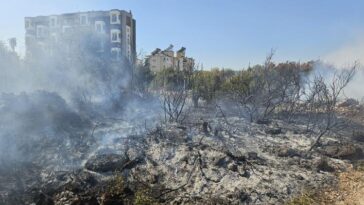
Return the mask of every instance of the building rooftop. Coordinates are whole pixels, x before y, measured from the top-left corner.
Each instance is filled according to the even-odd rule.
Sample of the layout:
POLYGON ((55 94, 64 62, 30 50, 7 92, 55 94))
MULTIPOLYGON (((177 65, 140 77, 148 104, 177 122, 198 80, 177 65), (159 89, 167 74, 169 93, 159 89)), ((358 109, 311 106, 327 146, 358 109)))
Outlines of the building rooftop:
POLYGON ((122 10, 118 9, 111 9, 109 10, 101 10, 83 11, 73 12, 57 14, 44 15, 34 16, 27 16, 24 18, 39 18, 53 16, 59 16, 74 15, 82 13, 84 14, 89 13, 107 13, 111 11, 118 11, 120 12, 132 14, 131 10, 129 11, 122 10))

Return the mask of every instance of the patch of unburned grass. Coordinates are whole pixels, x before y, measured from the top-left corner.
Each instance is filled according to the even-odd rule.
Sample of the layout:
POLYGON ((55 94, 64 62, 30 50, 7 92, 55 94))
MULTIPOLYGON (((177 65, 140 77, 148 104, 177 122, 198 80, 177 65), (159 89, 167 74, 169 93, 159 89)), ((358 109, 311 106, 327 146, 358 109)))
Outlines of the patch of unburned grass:
POLYGON ((287 202, 286 205, 311 205, 315 203, 315 196, 312 194, 308 193, 305 193, 301 194, 301 195, 294 198, 287 202))

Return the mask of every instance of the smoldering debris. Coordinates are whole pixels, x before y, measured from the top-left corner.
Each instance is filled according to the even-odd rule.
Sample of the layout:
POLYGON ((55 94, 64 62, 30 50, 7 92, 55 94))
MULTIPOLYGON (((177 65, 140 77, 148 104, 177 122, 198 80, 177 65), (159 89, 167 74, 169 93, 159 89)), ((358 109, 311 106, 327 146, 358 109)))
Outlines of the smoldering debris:
POLYGON ((51 162, 58 164, 68 158, 61 159, 78 146, 78 143, 87 143, 81 141, 82 137, 86 137, 92 125, 90 120, 81 116, 74 111, 66 104, 65 100, 55 93, 43 91, 38 91, 29 94, 23 93, 18 95, 12 94, 2 94, 0 97, 0 122, 1 128, 0 137, 1 141, 0 146, 2 151, 0 155, 1 161, 5 163, 6 161, 29 162, 37 161, 40 157, 44 157, 42 163, 47 164, 51 162), (50 156, 44 151, 53 149, 54 154, 62 156, 50 156))

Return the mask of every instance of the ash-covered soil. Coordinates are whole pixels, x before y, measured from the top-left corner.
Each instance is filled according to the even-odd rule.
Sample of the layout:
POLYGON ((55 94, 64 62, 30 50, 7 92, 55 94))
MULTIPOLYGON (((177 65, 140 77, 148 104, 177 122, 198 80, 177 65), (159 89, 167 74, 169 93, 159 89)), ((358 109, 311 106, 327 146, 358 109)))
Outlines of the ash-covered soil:
POLYGON ((161 124, 156 126, 146 123, 139 124, 118 119, 108 119, 89 126, 88 134, 80 134, 61 142, 38 140, 35 149, 41 150, 29 160, 20 162, 14 161, 3 163, 0 169, 0 204, 34 204, 38 205, 85 204, 265 204, 283 204, 308 189, 315 190, 338 185, 335 173, 347 170, 353 162, 363 159, 363 143, 359 135, 363 128, 360 123, 346 128, 340 136, 325 136, 318 148, 311 152, 307 151, 315 140, 298 117, 295 121, 281 120, 262 121, 258 123, 252 123, 243 119, 223 114, 212 108, 201 108, 189 111, 191 114, 184 124, 161 124))

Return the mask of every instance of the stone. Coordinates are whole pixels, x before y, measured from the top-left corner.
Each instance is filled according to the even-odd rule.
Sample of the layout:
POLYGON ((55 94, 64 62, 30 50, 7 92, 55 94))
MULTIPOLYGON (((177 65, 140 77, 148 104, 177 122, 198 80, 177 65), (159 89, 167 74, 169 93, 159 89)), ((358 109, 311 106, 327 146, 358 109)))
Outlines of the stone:
POLYGON ((266 134, 277 135, 282 133, 282 129, 280 128, 269 128, 265 129, 265 132, 266 134))
POLYGON ((255 122, 258 124, 263 124, 267 125, 271 123, 271 120, 267 119, 259 119, 255 122))
POLYGON ((354 160, 363 157, 363 150, 359 147, 356 146, 352 144, 347 144, 345 145, 339 144, 335 145, 329 145, 324 147, 322 151, 324 155, 328 156, 328 157, 341 159, 354 160))
POLYGON ((215 159, 214 164, 214 166, 225 168, 227 167, 228 163, 230 160, 227 159, 227 157, 223 157, 215 159))
POLYGON ((329 163, 328 159, 324 158, 320 159, 316 166, 317 170, 327 172, 334 172, 335 170, 335 168, 329 164, 329 163))
POLYGON ((235 163, 231 163, 227 165, 229 166, 227 167, 230 171, 237 172, 238 171, 238 167, 235 163))
POLYGON ((128 161, 129 161, 125 155, 111 154, 101 154, 93 157, 86 162, 85 167, 86 169, 97 172, 110 172, 118 170, 121 170, 128 161))
POLYGON ((258 154, 259 153, 253 152, 248 152, 247 155, 248 155, 248 159, 251 160, 255 160, 259 159, 258 154))
POLYGON ((364 132, 362 131, 354 131, 353 134, 352 138, 357 141, 360 142, 364 142, 364 132))
POLYGON ((299 151, 292 148, 284 147, 283 147, 279 149, 278 152, 278 156, 281 157, 296 157, 294 156, 300 157, 301 155, 301 153, 299 151))

